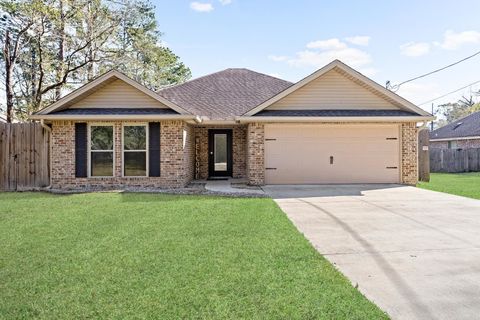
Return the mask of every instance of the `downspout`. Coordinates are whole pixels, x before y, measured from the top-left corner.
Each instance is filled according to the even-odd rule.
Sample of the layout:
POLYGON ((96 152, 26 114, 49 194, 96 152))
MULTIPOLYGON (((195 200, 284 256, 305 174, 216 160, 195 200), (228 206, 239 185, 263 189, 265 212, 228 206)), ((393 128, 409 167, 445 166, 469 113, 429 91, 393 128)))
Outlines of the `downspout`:
POLYGON ((51 188, 51 175, 52 177, 51 171, 52 165, 51 167, 52 161, 52 144, 51 133, 52 129, 47 125, 45 124, 44 119, 41 119, 40 122, 41 126, 48 132, 49 138, 49 156, 48 160, 49 176, 49 185, 44 188, 49 189, 51 188))
POLYGON ((50 133, 51 133, 51 128, 47 125, 45 124, 44 119, 41 119, 40 122, 41 126, 47 131, 50 133))

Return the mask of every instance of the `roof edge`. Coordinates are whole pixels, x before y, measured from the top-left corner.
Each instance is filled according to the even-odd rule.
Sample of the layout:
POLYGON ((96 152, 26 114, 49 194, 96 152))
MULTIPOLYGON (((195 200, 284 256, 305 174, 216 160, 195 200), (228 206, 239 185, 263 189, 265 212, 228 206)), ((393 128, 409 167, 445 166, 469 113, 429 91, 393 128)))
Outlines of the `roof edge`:
POLYGON ((393 122, 397 123, 402 122, 424 122, 433 120, 434 116, 351 116, 353 117, 345 116, 328 117, 296 116, 259 116, 255 117, 249 116, 236 117, 236 120, 242 123, 265 122, 283 122, 292 123, 297 122, 301 123, 310 122, 393 122))

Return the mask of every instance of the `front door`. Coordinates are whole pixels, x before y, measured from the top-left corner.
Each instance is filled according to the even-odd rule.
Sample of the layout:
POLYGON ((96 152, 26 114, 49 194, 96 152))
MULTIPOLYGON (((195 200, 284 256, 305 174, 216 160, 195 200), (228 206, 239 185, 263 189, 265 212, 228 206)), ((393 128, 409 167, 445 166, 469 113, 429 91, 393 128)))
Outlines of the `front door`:
POLYGON ((209 132, 209 177, 225 177, 232 176, 232 129, 210 129, 209 132))

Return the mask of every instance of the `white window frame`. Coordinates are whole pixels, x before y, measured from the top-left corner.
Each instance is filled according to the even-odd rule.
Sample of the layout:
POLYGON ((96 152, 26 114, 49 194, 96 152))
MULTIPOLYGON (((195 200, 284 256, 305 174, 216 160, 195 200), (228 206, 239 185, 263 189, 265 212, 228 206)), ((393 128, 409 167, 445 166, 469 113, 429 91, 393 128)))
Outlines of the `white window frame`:
POLYGON ((89 178, 110 178, 115 177, 115 161, 116 157, 115 150, 115 142, 116 136, 115 125, 112 123, 105 123, 99 122, 101 123, 88 123, 87 137, 88 141, 88 155, 87 159, 88 163, 87 173, 89 178), (112 135, 113 141, 112 145, 113 149, 111 150, 91 150, 91 127, 95 127, 97 126, 107 126, 112 127, 113 133, 112 135), (92 164, 91 163, 91 153, 94 152, 112 152, 113 159, 112 164, 112 175, 110 176, 92 176, 91 171, 92 164))
POLYGON ((121 142, 122 158, 122 177, 129 178, 142 178, 149 177, 149 127, 148 123, 140 122, 127 123, 129 122, 125 123, 122 123, 122 137, 121 142), (145 127, 146 139, 146 149, 144 150, 125 150, 124 147, 124 143, 125 139, 124 136, 125 130, 124 128, 131 126, 143 126, 145 127), (142 176, 129 176, 125 175, 125 171, 124 167, 125 161, 125 152, 145 152, 146 154, 146 174, 142 176))

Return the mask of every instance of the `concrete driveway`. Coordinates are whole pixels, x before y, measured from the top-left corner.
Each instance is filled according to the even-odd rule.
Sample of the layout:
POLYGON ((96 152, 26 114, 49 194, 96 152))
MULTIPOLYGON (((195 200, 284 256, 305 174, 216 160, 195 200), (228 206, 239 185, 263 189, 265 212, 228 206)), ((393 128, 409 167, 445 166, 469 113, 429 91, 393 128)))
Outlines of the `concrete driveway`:
POLYGON ((264 188, 275 200, 296 226, 322 254, 356 285, 363 294, 395 319, 480 319, 480 201, 457 196, 398 185, 331 185, 327 186, 268 186, 264 188))

